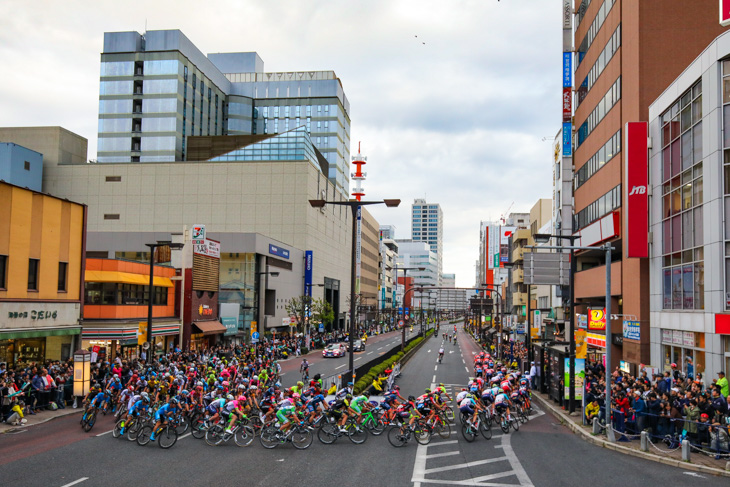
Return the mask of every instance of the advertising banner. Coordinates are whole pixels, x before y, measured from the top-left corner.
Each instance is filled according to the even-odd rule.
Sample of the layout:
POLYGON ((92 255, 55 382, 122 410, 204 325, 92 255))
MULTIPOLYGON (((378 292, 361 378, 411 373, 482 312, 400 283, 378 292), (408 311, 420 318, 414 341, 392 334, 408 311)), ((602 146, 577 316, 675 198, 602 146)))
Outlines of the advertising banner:
POLYGON ((312 295, 313 273, 313 251, 308 249, 305 253, 305 272, 304 276, 305 286, 305 292, 306 296, 311 297, 312 295))
POLYGON ((606 329, 606 323, 605 308, 589 308, 588 319, 588 330, 593 331, 602 331, 606 329))
POLYGON ((226 328, 226 332, 225 330, 224 336, 233 336, 237 334, 238 330, 238 319, 235 317, 221 317, 221 322, 226 328))
POLYGON ((563 88, 572 88, 572 52, 563 52, 563 88))
POLYGON ((203 255, 219 259, 220 257, 220 243, 216 241, 207 239, 203 239, 202 241, 198 241, 193 243, 193 252, 199 255, 203 255))
POLYGON ((586 329, 587 327, 588 316, 585 314, 577 314, 577 318, 576 323, 577 321, 577 326, 580 328, 586 329))
POLYGON ((648 122, 630 122, 626 124, 625 135, 626 166, 625 170, 626 178, 626 215, 627 229, 626 233, 627 245, 627 257, 632 258, 644 258, 648 256, 648 122))
POLYGON ((563 122, 571 122, 572 116, 572 88, 563 88, 562 106, 563 108, 563 122))
POLYGON ((272 244, 269 244, 269 254, 284 258, 285 259, 289 259, 290 254, 289 250, 272 244))
POLYGON ((356 216, 356 244, 355 251, 356 255, 355 262, 356 279, 355 284, 355 294, 360 294, 361 270, 361 243, 362 235, 361 231, 362 225, 362 207, 358 206, 356 216))
MULTIPOLYGON (((584 388, 585 376, 585 359, 575 359, 575 363, 574 367, 575 377, 574 387, 575 391, 575 400, 582 400, 582 393, 584 388)), ((570 392, 569 388, 570 378, 570 365, 569 358, 564 358, 564 380, 565 388, 564 386, 565 399, 569 399, 570 392)))
POLYGON ((627 339, 636 340, 640 340, 640 324, 638 321, 624 320, 623 323, 623 337, 627 339))
POLYGON ((562 155, 566 157, 572 156, 572 126, 571 122, 564 122, 562 132, 562 144, 563 150, 562 155))
POLYGON ((579 329, 574 331, 576 352, 576 359, 586 359, 587 357, 588 344, 587 337, 587 331, 584 329, 579 329))

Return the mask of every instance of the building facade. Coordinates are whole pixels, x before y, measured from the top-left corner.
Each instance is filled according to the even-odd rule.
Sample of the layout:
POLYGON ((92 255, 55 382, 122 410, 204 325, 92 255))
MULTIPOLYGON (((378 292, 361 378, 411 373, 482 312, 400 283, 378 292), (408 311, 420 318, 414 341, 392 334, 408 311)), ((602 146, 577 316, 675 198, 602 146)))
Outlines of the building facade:
POLYGON ((0 180, 38 192, 42 191, 42 164, 43 156, 39 153, 15 143, 0 142, 0 180))
MULTIPOLYGON (((717 1, 688 2, 673 0, 658 2, 639 2, 623 0, 583 1, 576 8, 574 36, 575 56, 575 107, 573 119, 576 130, 573 153, 574 173, 574 202, 573 231, 581 235, 580 244, 584 246, 613 242, 616 248, 612 255, 612 314, 630 316, 639 321, 643 339, 639 341, 621 341, 622 321, 614 319, 608 328, 613 345, 611 369, 623 360, 634 367, 650 362, 650 328, 649 261, 645 258, 628 258, 626 237, 629 217, 624 204, 627 198, 624 141, 626 122, 648 121, 650 103, 725 29, 718 24, 717 1)), ((578 254, 575 290, 578 311, 584 313, 590 306, 603 307, 605 260, 601 252, 589 251, 578 254)))
MULTIPOLYGON (((438 257, 431 249, 428 243, 420 241, 404 240, 398 239, 395 241, 398 246, 398 255, 396 261, 398 268, 418 268, 407 271, 407 277, 413 277, 415 286, 431 286, 435 287, 439 286, 438 257)), ((400 275, 403 274, 401 270, 400 275)))
POLYGON ((650 337, 643 336, 644 329, 637 330, 641 335, 624 336, 624 343, 651 340, 651 366, 667 372, 673 362, 688 376, 703 375, 705 384, 709 384, 719 371, 727 371, 730 367, 730 256, 727 246, 730 239, 730 228, 727 224, 730 198, 730 103, 727 89, 730 85, 730 32, 725 32, 716 38, 669 86, 649 107, 649 134, 652 144, 649 154, 649 183, 651 188, 649 230, 653 238, 649 246, 651 307, 650 337))
POLYGON ((427 203, 425 199, 415 199, 412 205, 411 224, 411 237, 414 242, 426 242, 437 258, 438 278, 438 283, 441 284, 441 275, 443 271, 443 212, 439 204, 427 203))
POLYGON ((187 136, 267 134, 283 133, 298 127, 304 128, 329 164, 328 176, 340 193, 347 195, 349 191, 350 129, 349 104, 339 79, 333 71, 317 71, 265 73, 263 62, 257 53, 219 53, 206 56, 180 30, 105 33, 101 64, 99 110, 98 152, 97 161, 101 163, 156 162, 188 161, 187 136))
POLYGON ((23 366, 33 363, 42 363, 46 360, 66 360, 80 345, 81 321, 83 302, 83 276, 86 227, 86 209, 84 205, 2 182, 0 184, 0 249, 0 360, 12 366, 23 366))

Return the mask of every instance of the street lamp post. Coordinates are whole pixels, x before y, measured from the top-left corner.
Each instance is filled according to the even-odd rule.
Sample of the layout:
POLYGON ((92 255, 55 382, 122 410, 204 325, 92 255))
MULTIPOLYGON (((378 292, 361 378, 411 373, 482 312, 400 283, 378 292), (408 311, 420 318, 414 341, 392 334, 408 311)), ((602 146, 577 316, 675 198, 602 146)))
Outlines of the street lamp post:
MULTIPOLYGON (((406 289, 404 292, 403 303, 402 303, 405 308, 405 297, 407 290, 407 271, 412 270, 424 271, 426 267, 400 267, 396 264, 395 268, 396 274, 395 285, 397 291, 398 276, 397 274, 399 270, 402 270, 404 274, 404 286, 406 289)), ((405 347, 406 337, 405 327, 406 328, 404 319, 404 324, 402 328, 402 336, 401 351, 404 351, 405 347)), ((395 308, 397 311, 397 300, 395 304, 395 308)), ((404 317, 405 315, 405 309, 404 309, 404 317)))
POLYGON ((569 323, 569 376, 570 380, 569 403, 569 413, 575 412, 575 390, 574 386, 575 380, 575 321, 574 298, 574 276, 576 269, 575 257, 573 248, 575 240, 581 236, 571 235, 535 234, 533 238, 539 243, 547 243, 552 238, 570 240, 570 253, 569 290, 570 318, 569 323))
MULTIPOLYGON (((174 243, 170 241, 157 241, 156 243, 148 244, 144 244, 150 249, 149 272, 150 270, 149 281, 148 304, 147 331, 147 341, 150 342, 149 354, 154 354, 154 344, 152 341, 152 327, 153 309, 154 287, 154 252, 156 248, 168 246, 172 250, 179 250, 183 248, 184 244, 178 242, 174 243)), ((181 294, 184 296, 184 289, 181 294)))
POLYGON ((351 382, 354 377, 354 342, 356 311, 355 301, 356 283, 356 263, 357 241, 357 220, 358 214, 362 206, 384 204, 388 207, 398 207, 400 203, 400 199, 385 199, 381 201, 360 201, 354 200, 332 201, 328 201, 321 199, 309 200, 310 205, 314 208, 322 208, 327 204, 351 207, 352 214, 352 220, 351 273, 350 312, 349 343, 349 370, 347 374, 348 378, 345 382, 351 382))

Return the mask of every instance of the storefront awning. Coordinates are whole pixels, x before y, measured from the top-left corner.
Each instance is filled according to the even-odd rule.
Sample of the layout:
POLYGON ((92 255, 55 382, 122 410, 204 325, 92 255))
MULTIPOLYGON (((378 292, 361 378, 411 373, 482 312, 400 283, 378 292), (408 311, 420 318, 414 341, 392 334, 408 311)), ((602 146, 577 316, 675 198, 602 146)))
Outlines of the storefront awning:
MULTIPOLYGON (((84 282, 117 283, 141 285, 149 285, 149 276, 124 272, 112 271, 86 270, 85 275, 84 282)), ((153 281, 154 286, 161 287, 175 287, 170 278, 165 277, 154 276, 153 281)))
POLYGON ((492 328, 486 331, 487 334, 493 334, 498 332, 497 328, 492 328))
POLYGON ((204 335, 210 335, 221 334, 226 332, 226 327, 218 321, 203 321, 201 322, 194 322, 193 325, 204 335))
POLYGON ((169 324, 152 324, 152 336, 165 336, 178 335, 180 331, 180 325, 175 323, 169 324))
POLYGON ((82 333, 82 340, 117 340, 121 341, 132 340, 136 340, 137 338, 138 327, 132 326, 124 326, 122 327, 118 326, 100 327, 88 327, 84 326, 82 333))
POLYGON ((9 331, 0 332, 0 340, 47 337, 48 336, 55 336, 76 335, 81 332, 81 327, 70 327, 68 328, 46 329, 27 330, 9 331))

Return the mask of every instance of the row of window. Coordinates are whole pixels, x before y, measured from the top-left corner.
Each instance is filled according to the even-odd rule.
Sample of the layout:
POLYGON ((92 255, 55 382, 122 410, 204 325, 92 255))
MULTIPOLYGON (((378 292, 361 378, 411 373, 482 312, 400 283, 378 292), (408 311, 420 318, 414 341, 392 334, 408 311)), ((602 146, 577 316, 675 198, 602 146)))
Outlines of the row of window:
POLYGON ((584 18, 588 8, 592 0, 581 0, 580 5, 576 7, 576 30, 580 25, 584 18))
POLYGON ((681 96, 662 116, 662 157, 663 181, 678 177, 680 173, 701 162, 703 149, 702 142, 702 99, 701 84, 698 82, 681 96))
POLYGON ((663 269, 663 309, 686 309, 690 310, 699 309, 704 309, 704 262, 697 262, 663 269))
POLYGON ((611 109, 621 98, 621 77, 619 77, 614 84, 610 87, 605 95, 598 103, 596 107, 591 113, 586 120, 580 127, 578 131, 578 141, 577 146, 580 146, 587 138, 611 109))
POLYGON ((576 64, 576 67, 582 62, 583 58, 595 39, 598 32, 601 28, 605 20, 612 8, 616 0, 605 0, 599 9, 596 16, 579 46, 578 51, 579 58, 576 64))
POLYGON ((578 188, 582 185, 593 175, 621 151, 621 128, 582 166, 575 172, 574 179, 574 189, 578 188))
POLYGON ((260 110, 264 118, 270 117, 275 118, 281 117, 284 118, 290 118, 301 117, 303 112, 305 117, 311 117, 313 112, 315 117, 319 117, 336 116, 337 110, 337 105, 297 105, 295 106, 264 106, 256 109, 253 116, 257 117, 260 110))
MULTIPOLYGON (((27 289, 30 291, 38 291, 39 281, 40 259, 29 259, 27 282, 27 289)), ((58 262, 58 273, 57 290, 63 292, 67 291, 68 267, 68 263, 64 262, 58 262)), ((7 255, 0 255, 0 289, 7 289, 7 283, 8 263, 9 259, 7 255)))
POLYGON ((621 183, 576 214, 573 215, 573 230, 579 230, 608 214, 621 206, 621 183))
POLYGON ((586 77, 578 88, 577 93, 576 108, 581 104, 594 84, 619 48, 621 41, 621 25, 619 24, 596 61, 589 71, 586 77))
MULTIPOLYGON (((92 305, 148 305, 149 301, 149 286, 132 284, 87 282, 85 285, 85 303, 92 305)), ((167 305, 168 299, 168 288, 164 287, 154 286, 153 305, 167 305)))

